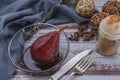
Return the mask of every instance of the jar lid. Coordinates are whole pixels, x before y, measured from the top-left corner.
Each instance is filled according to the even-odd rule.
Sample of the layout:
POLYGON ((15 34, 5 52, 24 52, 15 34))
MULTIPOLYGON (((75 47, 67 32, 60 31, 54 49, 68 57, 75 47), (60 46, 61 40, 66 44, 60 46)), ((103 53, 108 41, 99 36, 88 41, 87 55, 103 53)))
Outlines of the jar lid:
POLYGON ((107 17, 101 21, 99 29, 100 32, 103 32, 105 37, 110 39, 113 40, 120 39, 120 16, 115 15, 111 15, 107 17))

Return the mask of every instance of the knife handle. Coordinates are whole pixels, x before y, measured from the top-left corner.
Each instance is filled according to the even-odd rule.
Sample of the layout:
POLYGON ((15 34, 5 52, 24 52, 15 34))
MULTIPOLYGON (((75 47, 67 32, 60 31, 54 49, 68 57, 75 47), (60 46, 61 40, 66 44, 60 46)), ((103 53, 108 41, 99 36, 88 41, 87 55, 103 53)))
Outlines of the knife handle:
POLYGON ((86 50, 77 55, 65 64, 54 74, 48 79, 50 80, 58 80, 60 78, 71 69, 85 56, 92 52, 94 50, 91 49, 87 49, 89 50, 86 50))
POLYGON ((68 64, 64 65, 64 67, 61 67, 59 71, 58 69, 58 72, 53 75, 48 79, 50 80, 58 80, 60 78, 67 72, 71 69, 72 69, 73 66, 70 66, 70 63, 66 63, 68 64))

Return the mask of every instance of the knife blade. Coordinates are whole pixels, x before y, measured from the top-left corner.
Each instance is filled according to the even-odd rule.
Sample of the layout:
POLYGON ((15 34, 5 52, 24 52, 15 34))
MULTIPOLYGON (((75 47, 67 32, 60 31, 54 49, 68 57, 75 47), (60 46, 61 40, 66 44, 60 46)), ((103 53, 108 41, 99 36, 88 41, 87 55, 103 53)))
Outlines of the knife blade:
POLYGON ((59 79, 66 73, 76 65, 83 57, 87 55, 93 51, 92 49, 88 49, 80 53, 74 57, 60 68, 57 72, 50 77, 49 80, 58 80, 59 79))

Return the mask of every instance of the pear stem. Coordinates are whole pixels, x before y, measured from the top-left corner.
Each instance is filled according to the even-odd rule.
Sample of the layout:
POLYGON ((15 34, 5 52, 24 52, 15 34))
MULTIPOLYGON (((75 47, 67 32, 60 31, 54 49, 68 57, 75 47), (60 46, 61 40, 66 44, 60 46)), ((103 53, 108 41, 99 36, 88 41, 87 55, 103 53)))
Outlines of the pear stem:
POLYGON ((62 27, 57 31, 60 32, 67 28, 69 26, 64 26, 62 27))

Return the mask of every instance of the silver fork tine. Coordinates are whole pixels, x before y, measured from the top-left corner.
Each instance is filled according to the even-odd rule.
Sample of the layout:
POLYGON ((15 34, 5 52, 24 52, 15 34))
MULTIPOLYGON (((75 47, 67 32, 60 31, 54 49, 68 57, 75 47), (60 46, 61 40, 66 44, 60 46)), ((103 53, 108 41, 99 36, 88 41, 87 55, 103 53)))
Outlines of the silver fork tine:
POLYGON ((95 54, 92 54, 86 63, 83 67, 83 70, 89 69, 88 68, 91 64, 93 61, 95 57, 95 54))
POLYGON ((88 55, 83 58, 78 64, 78 65, 75 66, 79 68, 83 68, 83 66, 87 64, 85 63, 91 58, 93 54, 92 53, 88 55))
POLYGON ((97 53, 91 52, 90 54, 82 58, 79 62, 79 64, 78 62, 76 66, 75 67, 75 71, 70 74, 67 79, 68 80, 73 76, 71 75, 78 74, 82 74, 86 71, 93 61, 95 57, 95 54, 97 53))
MULTIPOLYGON (((81 65, 82 66, 86 63, 84 63, 86 58, 86 60, 89 58, 90 54, 89 55, 89 56, 88 55, 82 58, 79 62, 75 67, 75 69, 79 70, 78 67, 79 69, 81 65)), ((67 80, 69 80, 70 76, 74 75, 75 73, 76 72, 72 72, 69 76, 67 80)))
POLYGON ((74 67, 78 67, 79 66, 80 67, 84 65, 84 59, 86 56, 85 57, 81 59, 77 65, 74 67))
POLYGON ((75 67, 75 68, 79 70, 80 69, 84 70, 84 71, 90 66, 93 61, 95 57, 95 53, 92 53, 82 59, 75 67))

